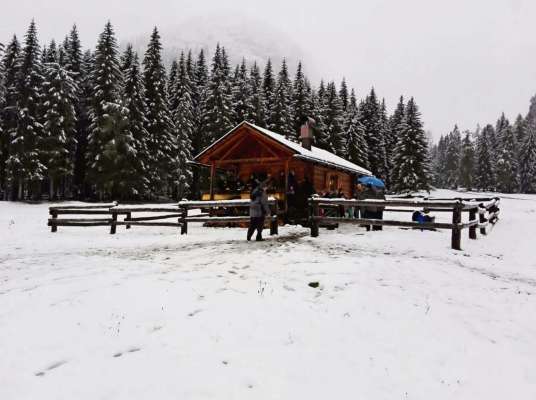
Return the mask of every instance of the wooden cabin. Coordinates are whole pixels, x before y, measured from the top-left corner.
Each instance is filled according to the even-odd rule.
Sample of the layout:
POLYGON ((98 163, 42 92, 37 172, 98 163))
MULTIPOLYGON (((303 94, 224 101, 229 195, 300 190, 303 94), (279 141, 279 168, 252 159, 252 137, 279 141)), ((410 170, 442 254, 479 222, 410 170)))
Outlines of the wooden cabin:
POLYGON ((313 186, 316 193, 320 194, 336 192, 340 187, 347 197, 353 196, 356 177, 364 175, 371 175, 371 172, 329 152, 312 146, 312 130, 307 122, 301 129, 301 144, 288 140, 284 136, 244 121, 208 147, 195 157, 194 163, 210 169, 210 189, 202 195, 202 200, 227 200, 241 198, 249 198, 250 190, 249 183, 253 176, 271 177, 272 195, 281 201, 282 209, 287 210, 287 194, 289 186, 289 180, 300 185, 307 179, 313 186), (231 181, 239 182, 231 188, 220 183, 226 179, 231 181))

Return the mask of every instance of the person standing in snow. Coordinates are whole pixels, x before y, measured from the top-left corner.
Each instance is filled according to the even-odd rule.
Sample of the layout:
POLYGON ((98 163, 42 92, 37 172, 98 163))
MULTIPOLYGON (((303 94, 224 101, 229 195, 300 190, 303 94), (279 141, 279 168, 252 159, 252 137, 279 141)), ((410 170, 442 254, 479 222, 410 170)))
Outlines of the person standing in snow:
POLYGON ((266 184, 262 182, 251 192, 250 215, 250 222, 247 234, 247 240, 250 241, 254 232, 257 231, 256 241, 263 241, 262 235, 262 231, 264 227, 265 218, 270 215, 270 210, 268 202, 268 197, 266 191, 266 184))

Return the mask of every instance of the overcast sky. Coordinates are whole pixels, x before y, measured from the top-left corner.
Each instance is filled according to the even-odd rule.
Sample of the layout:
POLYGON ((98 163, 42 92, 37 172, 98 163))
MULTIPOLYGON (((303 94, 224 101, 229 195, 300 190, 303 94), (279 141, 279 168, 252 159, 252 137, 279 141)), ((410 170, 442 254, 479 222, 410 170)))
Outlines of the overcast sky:
POLYGON ((399 95, 414 96, 422 111, 426 129, 431 130, 435 137, 447 132, 457 122, 462 129, 473 129, 477 123, 494 122, 503 110, 512 120, 519 112, 526 113, 530 97, 536 93, 536 1, 532 0, 322 0, 279 0, 261 1, 249 0, 217 1, 157 0, 17 0, 2 5, 2 23, 0 27, 0 41, 7 41, 13 33, 23 36, 31 18, 36 18, 41 40, 64 37, 73 22, 77 23, 85 46, 93 46, 106 20, 110 18, 121 41, 149 32, 154 25, 168 30, 193 17, 207 14, 220 15, 227 21, 257 20, 284 34, 300 48, 306 58, 311 77, 340 80, 344 75, 361 97, 373 85, 392 110, 399 95))

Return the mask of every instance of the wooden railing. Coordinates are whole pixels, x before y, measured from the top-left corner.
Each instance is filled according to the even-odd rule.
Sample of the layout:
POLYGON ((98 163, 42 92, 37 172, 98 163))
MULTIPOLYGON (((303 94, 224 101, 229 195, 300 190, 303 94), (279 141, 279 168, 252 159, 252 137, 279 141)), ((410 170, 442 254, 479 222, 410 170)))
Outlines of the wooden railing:
MULTIPOLYGON (((241 216, 238 209, 249 208, 251 201, 247 199, 238 199, 236 200, 202 201, 183 201, 179 202, 178 206, 181 210, 181 234, 188 234, 188 222, 219 223, 248 223, 250 219, 247 211, 243 212, 241 216), (193 209, 201 209, 202 213, 194 215, 189 215, 189 211, 193 209)), ((270 223, 270 235, 278 235, 278 203, 276 199, 271 198, 267 201, 271 210, 271 214, 268 218, 270 223)))
POLYGON ((110 226, 112 219, 112 214, 110 211, 111 208, 117 206, 117 202, 107 204, 89 205, 55 206, 49 207, 49 215, 48 224, 51 228, 51 232, 56 232, 59 226, 69 227, 76 226, 80 227, 103 226, 110 226), (92 218, 79 218, 80 215, 89 215, 94 217, 92 218), (70 218, 57 218, 62 215, 70 215, 70 218), (100 218, 95 218, 95 216, 100 216, 100 218))
MULTIPOLYGON (((58 226, 76 226, 81 227, 104 226, 110 226, 110 234, 116 234, 118 226, 124 226, 129 230, 131 226, 172 227, 180 228, 180 234, 187 234, 189 222, 216 223, 248 223, 250 219, 247 211, 238 212, 238 210, 250 207, 251 201, 246 199, 242 200, 204 201, 182 201, 176 205, 152 207, 120 206, 115 202, 108 204, 85 206, 56 206, 48 208, 50 216, 48 223, 52 232, 57 232, 58 226), (78 218, 59 219, 60 215, 82 215, 103 216, 100 218, 78 218), (202 209, 201 213, 190 215, 189 211, 195 209, 202 209), (170 219, 176 219, 176 221, 166 221, 170 219), (125 216, 121 221, 120 216, 125 216)), ((268 202, 271 209, 271 215, 268 219, 270 223, 270 235, 278 234, 278 204, 276 199, 271 198, 268 202)))
POLYGON ((447 229, 452 231, 451 240, 451 248, 461 251, 461 233, 464 229, 468 229, 470 239, 477 239, 477 228, 480 228, 480 233, 485 235, 488 224, 498 222, 500 198, 458 199, 422 200, 409 199, 367 200, 350 200, 312 197, 309 201, 309 220, 312 237, 319 237, 319 224, 332 223, 344 223, 362 225, 407 227, 421 229, 447 229), (436 222, 421 222, 362 218, 345 218, 341 216, 335 217, 321 215, 320 209, 333 207, 378 207, 387 212, 413 212, 417 210, 452 213, 452 223, 436 222), (469 220, 466 224, 462 222, 462 212, 469 212, 469 220), (477 220, 477 213, 480 218, 477 220))

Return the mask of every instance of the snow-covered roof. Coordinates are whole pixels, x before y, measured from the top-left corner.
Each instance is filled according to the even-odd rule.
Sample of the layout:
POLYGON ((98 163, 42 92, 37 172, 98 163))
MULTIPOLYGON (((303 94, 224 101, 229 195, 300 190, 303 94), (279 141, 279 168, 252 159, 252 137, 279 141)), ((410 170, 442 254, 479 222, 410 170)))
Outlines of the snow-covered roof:
POLYGON ((245 121, 234 128, 211 145, 203 150, 200 154, 194 158, 197 159, 220 142, 233 133, 240 127, 244 125, 251 127, 260 133, 274 140, 284 146, 295 152, 294 157, 336 168, 363 175, 373 175, 370 171, 338 156, 328 151, 312 146, 311 150, 306 149, 300 144, 289 140, 282 135, 245 121))

